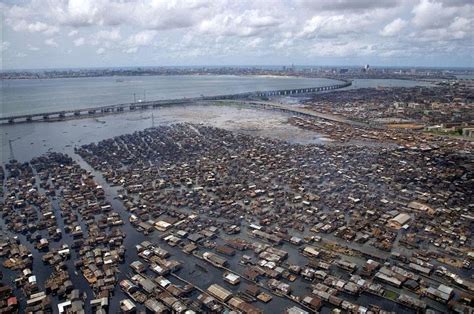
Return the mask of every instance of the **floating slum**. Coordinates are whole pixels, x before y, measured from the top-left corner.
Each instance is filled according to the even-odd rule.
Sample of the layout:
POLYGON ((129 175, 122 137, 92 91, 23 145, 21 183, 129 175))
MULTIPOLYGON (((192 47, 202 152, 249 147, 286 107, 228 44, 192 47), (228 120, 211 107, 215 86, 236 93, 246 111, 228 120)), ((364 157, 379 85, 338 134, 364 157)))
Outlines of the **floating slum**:
POLYGON ((471 240, 473 169, 472 154, 453 151, 444 146, 427 149, 401 146, 299 145, 236 133, 201 125, 179 124, 145 130, 76 148, 76 153, 95 170, 87 170, 67 155, 50 153, 25 163, 11 162, 6 166, 1 212, 6 234, 0 245, 2 264, 13 284, 4 284, 0 296, 1 310, 56 311, 61 313, 100 312, 223 312, 258 313, 285 309, 287 313, 308 313, 326 309, 337 309, 349 312, 382 313, 386 311, 470 311, 473 290, 471 265, 473 257, 471 240))
POLYGON ((305 105, 317 111, 335 114, 349 118, 353 120, 369 122, 373 124, 402 125, 426 126, 444 124, 459 127, 464 123, 472 127, 474 107, 473 80, 454 82, 450 84, 439 83, 428 86, 362 88, 336 91, 329 93, 319 94, 312 99, 304 100, 305 105))
MULTIPOLYGON (((468 275, 472 259, 470 238, 471 228, 473 158, 464 152, 455 153, 445 145, 428 149, 398 145, 384 147, 343 145, 294 145, 265 138, 253 137, 204 126, 183 124, 146 130, 85 146, 76 150, 79 155, 103 175, 108 184, 119 187, 119 197, 129 213, 129 219, 136 229, 144 234, 157 236, 171 248, 178 248, 196 262, 196 268, 205 273, 220 269, 228 275, 233 274, 279 299, 291 300, 304 311, 316 311, 322 307, 337 308, 349 311, 378 311, 377 307, 367 308, 367 295, 373 304, 400 306, 417 310, 428 308, 439 310, 468 308, 473 287, 468 275), (451 293, 439 292, 439 282, 452 289, 451 293)), ((222 289, 221 297, 210 295, 224 306, 229 306, 227 298, 233 284, 226 281, 227 287, 222 289)), ((245 301, 264 302, 239 288, 236 293, 245 301)))

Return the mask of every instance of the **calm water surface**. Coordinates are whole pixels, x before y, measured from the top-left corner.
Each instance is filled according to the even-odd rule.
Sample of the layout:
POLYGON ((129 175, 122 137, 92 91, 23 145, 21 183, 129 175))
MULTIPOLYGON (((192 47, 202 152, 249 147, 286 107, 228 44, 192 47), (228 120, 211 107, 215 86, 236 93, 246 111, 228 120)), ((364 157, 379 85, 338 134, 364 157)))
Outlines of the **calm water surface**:
MULTIPOLYGON (((194 75, 181 75, 179 76, 144 76, 47 79, 6 80, 0 81, 1 85, 0 102, 0 116, 6 116, 84 108, 123 103, 127 103, 140 100, 152 100, 175 99, 205 96, 210 96, 257 91, 324 86, 339 83, 339 81, 321 78, 302 78, 294 77, 211 75, 200 76, 194 75)), ((379 87, 388 87, 399 86, 406 87, 428 85, 430 83, 405 80, 390 80, 356 79, 350 88, 379 87)))
POLYGON ((340 81, 318 78, 300 78, 292 77, 212 75, 199 76, 195 75, 180 75, 178 76, 138 76, 47 79, 2 80, 0 103, 1 110, 0 115, 5 116, 56 111, 80 108, 85 108, 131 102, 141 100, 152 100, 175 99, 204 96, 210 96, 268 90, 325 86, 337 83, 340 81))

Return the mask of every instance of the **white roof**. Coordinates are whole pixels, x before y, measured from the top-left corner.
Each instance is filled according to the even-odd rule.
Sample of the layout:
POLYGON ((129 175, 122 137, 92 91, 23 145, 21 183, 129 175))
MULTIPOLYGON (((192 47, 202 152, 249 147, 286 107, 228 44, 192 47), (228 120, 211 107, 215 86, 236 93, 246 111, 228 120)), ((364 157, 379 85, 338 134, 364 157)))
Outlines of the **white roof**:
POLYGON ((225 275, 225 278, 231 281, 235 281, 235 280, 239 279, 239 276, 236 275, 232 273, 229 273, 225 275))
POLYGON ((403 225, 411 219, 411 218, 408 214, 404 213, 400 213, 395 217, 390 220, 399 224, 399 225, 403 225))
POLYGON ((450 295, 453 291, 453 289, 452 288, 442 284, 440 284, 440 287, 439 285, 438 290, 446 294, 450 295))
POLYGON ((71 305, 71 301, 69 300, 62 303, 59 303, 58 305, 58 309, 59 313, 63 313, 65 312, 65 308, 71 305))

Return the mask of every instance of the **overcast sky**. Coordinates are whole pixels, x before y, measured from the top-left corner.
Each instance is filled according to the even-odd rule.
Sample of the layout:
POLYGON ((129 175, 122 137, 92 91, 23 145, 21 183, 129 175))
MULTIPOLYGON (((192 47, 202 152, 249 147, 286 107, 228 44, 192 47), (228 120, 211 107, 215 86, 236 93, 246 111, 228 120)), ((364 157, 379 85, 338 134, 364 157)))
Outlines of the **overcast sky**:
POLYGON ((213 65, 352 65, 435 66, 474 66, 473 8, 474 0, 255 0, 192 0, 188 1, 158 0, 116 0, 44 0, 20 1, 2 0, 0 4, 2 14, 0 46, 4 69, 122 66, 213 65))

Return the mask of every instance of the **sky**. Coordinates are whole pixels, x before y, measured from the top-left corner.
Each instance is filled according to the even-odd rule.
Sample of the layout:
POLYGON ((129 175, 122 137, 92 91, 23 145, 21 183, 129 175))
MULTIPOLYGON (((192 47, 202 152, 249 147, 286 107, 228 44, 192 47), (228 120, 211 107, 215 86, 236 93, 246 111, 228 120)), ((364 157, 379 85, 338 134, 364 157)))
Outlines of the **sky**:
POLYGON ((474 0, 203 0, 28 0, 22 1, 0 0, 1 24, 0 50, 2 69, 64 68, 130 66, 251 65, 343 65, 399 66, 474 67, 474 0))

